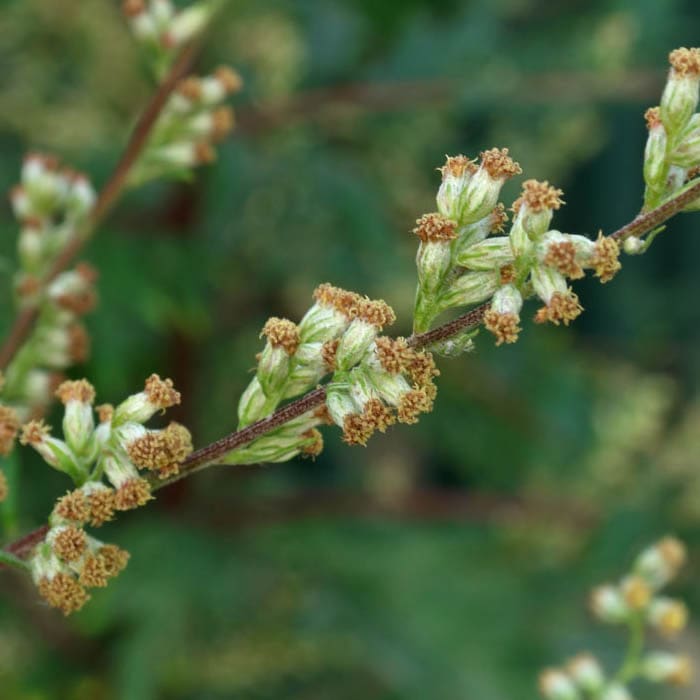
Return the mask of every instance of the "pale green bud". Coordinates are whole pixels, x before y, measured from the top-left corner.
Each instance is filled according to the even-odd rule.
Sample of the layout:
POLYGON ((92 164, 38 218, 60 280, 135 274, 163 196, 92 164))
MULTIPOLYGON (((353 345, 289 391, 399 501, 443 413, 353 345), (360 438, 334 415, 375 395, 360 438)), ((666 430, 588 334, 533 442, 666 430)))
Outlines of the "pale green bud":
POLYGON ((201 32, 210 20, 213 13, 213 8, 211 4, 205 2, 201 2, 184 9, 178 13, 170 23, 167 34, 168 38, 172 41, 173 45, 178 46, 188 41, 201 32))
POLYGON ((436 242, 429 241, 419 243, 416 260, 418 280, 425 293, 432 295, 437 291, 450 267, 451 261, 451 247, 449 242, 436 242))
POLYGON ((513 284, 506 284, 498 288, 493 296, 491 308, 499 314, 512 314, 519 316, 521 310, 523 305, 523 300, 522 295, 518 289, 513 284))
POLYGON ((393 406, 399 406, 401 398, 406 393, 411 390, 411 386, 405 377, 401 374, 393 374, 381 371, 373 371, 369 375, 370 380, 374 390, 376 391, 384 402, 393 406))
POLYGON ((623 248, 624 252, 630 255, 637 255, 643 253, 645 250, 645 245, 643 240, 635 236, 629 236, 624 240, 623 244, 623 248))
POLYGON ((278 395, 284 387, 290 371, 290 357, 284 348, 279 346, 275 347, 269 342, 267 342, 261 354, 258 362, 257 377, 264 392, 268 396, 278 395))
POLYGON ((499 269, 505 265, 515 262, 511 246, 511 242, 509 236, 502 236, 500 237, 492 237, 474 245, 460 253, 456 258, 457 264, 475 270, 490 270, 499 269))
POLYGON ((46 463, 57 470, 66 473, 75 481, 79 481, 85 476, 83 467, 79 459, 67 443, 50 435, 49 430, 42 422, 32 421, 24 426, 20 440, 21 444, 28 444, 39 453, 46 463))
POLYGON ((509 237, 511 242, 511 249, 515 258, 520 258, 529 255, 534 245, 522 223, 522 217, 516 217, 509 233, 509 237))
POLYGON ((600 696, 600 700, 633 700, 630 693, 626 687, 617 683, 613 683, 613 684, 604 689, 600 696))
POLYGON ((286 382, 284 391, 283 398, 290 398, 298 395, 316 386, 327 372, 321 353, 323 343, 319 342, 302 343, 294 356, 291 370, 286 382))
POLYGON ((465 273, 451 284, 449 288, 441 295, 438 304, 440 310, 445 310, 453 307, 477 304, 491 297, 500 285, 500 277, 498 272, 489 272, 476 271, 465 273))
POLYGON ((652 682, 661 683, 666 683, 677 686, 685 686, 690 684, 693 674, 692 660, 687 656, 661 652, 653 652, 648 654, 642 659, 641 668, 641 673, 644 678, 652 682))
POLYGON ((627 620, 630 612, 622 592, 618 587, 608 584, 597 587, 592 593, 590 601, 592 611, 597 618, 604 622, 612 624, 617 624, 627 620))
POLYGON ((685 168, 690 168, 700 164, 700 114, 694 114, 690 119, 688 124, 681 134, 677 144, 669 157, 670 162, 675 165, 685 168))
POLYGON ((71 178, 65 205, 67 213, 72 221, 83 219, 92 209, 97 199, 97 195, 90 182, 83 174, 77 174, 71 178))
POLYGON ((542 695, 545 700, 580 700, 581 697, 575 685, 569 676, 565 673, 557 669, 547 669, 540 675, 539 684, 539 688, 542 695))
POLYGON ((356 413, 357 409, 355 404, 349 393, 349 386, 347 382, 334 382, 327 386, 326 399, 326 404, 329 414, 336 425, 343 427, 345 419, 348 415, 356 413))
POLYGON ((85 449, 92 434, 94 427, 94 418, 91 404, 78 401, 69 401, 65 407, 65 412, 63 422, 63 432, 69 446, 78 454, 82 453, 85 449))
POLYGON ((304 344, 317 342, 321 343, 335 338, 343 332, 349 324, 347 316, 332 306, 320 303, 315 303, 304 316, 298 326, 301 342, 304 344))
POLYGON ((270 404, 257 377, 251 381, 239 400, 238 411, 238 417, 241 428, 262 418, 274 409, 274 404, 270 410, 270 404))
POLYGON ((554 293, 566 294, 568 289, 566 279, 560 272, 548 266, 540 265, 535 265, 531 271, 531 279, 535 293, 548 305, 554 293))
POLYGON ((376 326, 361 318, 357 318, 352 321, 347 329, 340 339, 336 355, 336 366, 339 371, 347 370, 359 363, 362 358, 370 348, 378 333, 376 326))
POLYGON ((654 108, 647 111, 646 116, 649 131, 645 149, 643 171, 645 183, 650 189, 656 192, 663 192, 665 187, 668 174, 668 164, 667 157, 668 139, 666 130, 658 115, 658 110, 654 108))
POLYGON ((179 393, 175 390, 172 380, 168 379, 163 380, 156 374, 152 374, 145 382, 144 391, 130 396, 123 402, 116 407, 112 420, 113 427, 132 420, 137 423, 145 423, 156 413, 179 403, 181 398, 179 393))
POLYGON ((129 481, 140 478, 136 468, 121 450, 115 450, 102 456, 100 463, 106 477, 116 490, 129 481))
MULTIPOLYGON (((700 77, 696 71, 678 71, 672 67, 663 92, 660 105, 660 116, 665 126, 673 136, 686 126, 691 116, 697 109, 699 93, 700 77)), ((677 52, 672 52, 671 57, 677 52)))
POLYGON ((570 660, 567 665, 567 670, 571 678, 578 687, 589 694, 596 694, 602 689, 605 683, 605 677, 601 666, 597 659, 588 653, 583 653, 570 660))
POLYGON ((459 218, 463 205, 464 196, 467 185, 473 174, 477 169, 475 163, 464 156, 460 155, 455 157, 448 157, 444 166, 440 169, 442 173, 442 181, 437 194, 437 204, 438 210, 442 215, 459 222, 459 218))
POLYGON ((505 180, 500 178, 495 178, 482 166, 470 179, 463 196, 463 203, 458 220, 461 223, 473 223, 488 215, 497 204, 503 184, 505 180))
POLYGON ((24 270, 28 272, 36 272, 42 261, 45 251, 45 234, 42 230, 28 226, 24 226, 21 231, 18 240, 18 251, 21 265, 24 270))
POLYGON ((686 549, 682 542, 674 537, 668 536, 642 551, 635 561, 634 568, 635 573, 640 576, 655 590, 662 588, 674 578, 686 560, 686 549))

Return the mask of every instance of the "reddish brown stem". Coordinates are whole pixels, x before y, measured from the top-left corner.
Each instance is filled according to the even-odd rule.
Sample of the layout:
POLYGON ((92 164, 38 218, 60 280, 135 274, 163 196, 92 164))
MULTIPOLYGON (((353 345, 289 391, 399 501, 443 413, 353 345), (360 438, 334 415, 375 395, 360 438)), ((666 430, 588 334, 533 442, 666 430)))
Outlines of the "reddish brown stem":
MULTIPOLYGON (((45 286, 68 267, 87 242, 95 230, 112 208, 125 187, 130 170, 138 159, 147 143, 152 129, 169 97, 181 79, 190 68, 196 53, 196 44, 191 44, 182 51, 165 79, 154 94, 139 118, 124 151, 111 176, 101 191, 89 218, 86 223, 58 255, 43 282, 45 286)), ((6 369, 18 351, 30 335, 38 317, 38 308, 33 306, 24 309, 16 317, 0 350, 0 370, 6 369)))
MULTIPOLYGON (((204 468, 215 464, 219 458, 231 451, 255 440, 290 421, 319 406, 325 401, 325 387, 319 387, 300 398, 282 407, 268 417, 230 434, 192 453, 182 466, 179 474, 171 479, 155 484, 153 488, 160 488, 190 475, 204 468)), ((700 196, 700 179, 692 187, 649 212, 639 215, 632 221, 609 235, 620 242, 631 235, 639 236, 654 229, 682 210, 686 206, 700 196)), ((413 347, 422 348, 475 328, 481 323, 485 312, 489 307, 489 301, 474 308, 455 319, 424 333, 409 337, 409 342, 413 347)), ((33 546, 42 540, 47 530, 47 526, 42 526, 6 547, 6 551, 20 557, 29 555, 33 546)))

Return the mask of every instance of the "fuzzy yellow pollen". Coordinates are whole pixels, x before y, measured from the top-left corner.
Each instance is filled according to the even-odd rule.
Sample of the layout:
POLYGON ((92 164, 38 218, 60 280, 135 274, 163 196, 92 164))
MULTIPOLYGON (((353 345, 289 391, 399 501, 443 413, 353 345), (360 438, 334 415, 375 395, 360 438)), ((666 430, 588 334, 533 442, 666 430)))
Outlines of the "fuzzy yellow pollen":
POLYGON ((552 296, 548 305, 543 306, 537 312, 534 319, 536 323, 544 323, 548 321, 556 325, 563 323, 568 326, 570 322, 579 316, 583 309, 579 302, 578 296, 570 289, 565 293, 555 292, 552 296))
POLYGON ((681 76, 700 76, 700 48, 688 48, 682 47, 672 51, 669 55, 669 62, 674 73, 681 76))
POLYGON ((137 467, 153 470, 160 470, 174 464, 180 464, 192 451, 192 444, 190 432, 182 425, 172 422, 166 429, 149 433, 127 444, 127 451, 130 459, 137 467))
POLYGON ((314 428, 302 433, 302 437, 307 441, 302 447, 301 450, 302 455, 311 457, 315 457, 322 453, 324 445, 322 433, 314 428))
POLYGON ((349 321, 357 316, 359 306, 363 300, 359 294, 336 287, 328 283, 325 283, 318 286, 313 293, 313 297, 320 305, 333 308, 345 316, 349 321))
POLYGON ((417 235, 422 242, 448 243, 457 238, 456 227, 456 222, 438 213, 429 213, 416 220, 417 226, 413 229, 413 233, 417 235))
POLYGON ((660 109, 657 105, 657 107, 652 107, 647 109, 644 115, 647 127, 650 130, 662 125, 662 122, 660 116, 660 109))
POLYGON ((639 576, 633 575, 626 579, 622 584, 621 589, 624 600, 630 609, 638 611, 647 607, 652 597, 652 590, 644 579, 639 576))
POLYGON ((216 160, 216 152, 210 143, 206 141, 202 141, 195 144, 194 149, 194 159, 196 164, 201 165, 210 164, 216 160))
POLYGON ((146 380, 144 390, 149 402, 153 405, 163 409, 171 407, 180 403, 181 399, 180 393, 175 390, 173 382, 170 378, 163 380, 158 375, 154 373, 146 380))
POLYGON ((576 260, 576 249, 574 245, 571 241, 560 241, 550 243, 547 248, 547 252, 543 260, 544 264, 549 266, 557 270, 564 275, 572 279, 579 279, 583 277, 585 273, 580 265, 576 260))
POLYGON ((671 570, 675 573, 685 564, 687 557, 687 551, 685 546, 681 541, 674 537, 664 537, 656 546, 659 552, 664 561, 671 570))
POLYGON ((8 484, 6 476, 2 470, 0 470, 0 503, 4 501, 8 497, 9 489, 8 484))
POLYGON ((498 203, 490 215, 490 233, 503 233, 508 220, 508 216, 505 210, 505 207, 503 203, 498 203))
POLYGON ((668 677, 668 683, 677 687, 685 687, 690 685, 693 679, 694 673, 692 662, 690 658, 686 656, 683 656, 677 659, 676 667, 668 677))
POLYGON ((95 291, 91 289, 86 289, 79 292, 75 292, 58 295, 53 299, 58 306, 63 309, 71 312, 79 316, 85 315, 92 311, 97 306, 97 295, 95 291))
POLYGON ((23 445, 40 445, 50 433, 50 428, 45 424, 43 420, 32 420, 23 426, 20 438, 20 443, 23 445))
POLYGON ((507 313, 501 314, 491 308, 485 313, 484 320, 484 324, 487 329, 496 336, 496 345, 509 344, 515 343, 518 339, 521 328, 519 325, 520 319, 518 315, 513 313, 507 313))
POLYGON ((419 414, 432 411, 433 405, 433 398, 422 388, 415 388, 402 395, 397 410, 398 419, 401 423, 410 424, 417 423, 419 414))
POLYGON ((563 191, 550 185, 548 181, 539 181, 531 179, 524 182, 521 195, 514 203, 512 209, 517 214, 522 204, 526 204, 529 210, 536 213, 546 210, 559 210, 564 203, 561 198, 563 191))
POLYGON ((97 406, 95 410, 96 410, 98 417, 100 423, 107 423, 111 422, 114 412, 114 406, 111 404, 102 404, 97 406))
POLYGON ((394 311, 387 303, 382 300, 377 300, 363 299, 359 304, 357 312, 357 317, 374 326, 380 331, 384 326, 393 324, 396 319, 394 311))
POLYGON ((19 418, 15 410, 7 406, 0 405, 0 455, 5 456, 11 451, 16 437, 20 427, 20 423, 19 418))
POLYGON ((299 331, 296 325, 292 321, 275 317, 271 317, 264 325, 261 335, 266 336, 271 345, 276 348, 282 348, 286 354, 290 356, 294 355, 298 348, 300 341, 299 331))
POLYGON ((413 353, 407 365, 406 370, 413 384, 418 387, 427 391, 433 384, 433 378, 439 376, 440 372, 436 367, 434 359, 431 353, 423 351, 413 353))
POLYGON ((74 381, 65 381, 55 390, 55 395, 64 405, 71 401, 77 401, 82 403, 93 404, 95 397, 95 389, 86 379, 74 381))
POLYGON ((225 138, 233 129, 235 121, 233 109, 229 107, 225 106, 212 111, 212 119, 211 136, 215 141, 219 141, 225 138))
POLYGON ((98 527, 113 519, 115 508, 115 493, 113 489, 101 489, 91 492, 87 498, 89 510, 89 523, 94 527, 98 527))
POLYGON ((99 549, 98 553, 103 559, 103 561, 107 575, 111 578, 117 576, 126 566, 129 560, 130 555, 127 551, 122 549, 115 545, 104 545, 99 549))
POLYGON ((66 616, 81 609, 89 599, 90 597, 82 586, 70 575, 64 572, 60 572, 51 578, 44 578, 39 581, 38 586, 39 593, 51 606, 60 609, 66 616))
POLYGON ((62 519, 80 524, 87 522, 90 517, 90 506, 86 497, 81 491, 77 490, 69 492, 58 500, 54 508, 53 513, 62 519))
POLYGON ((84 562, 77 581, 82 585, 89 588, 97 588, 106 587, 109 579, 103 556, 98 555, 89 555, 84 562))
POLYGON ((72 526, 67 526, 56 535, 52 542, 52 548, 55 554, 64 561, 71 562, 78 560, 83 554, 87 548, 87 537, 85 533, 82 529, 72 526))
POLYGON ((368 422, 362 414, 349 414, 344 418, 343 429, 343 440, 349 445, 366 445, 374 430, 373 425, 368 422))
POLYGON ((665 608, 659 615, 657 620, 655 621, 659 631, 666 637, 673 637, 686 628, 688 617, 688 611, 685 605, 680 602, 674 602, 665 607, 665 608))
POLYGON ((202 85, 200 79, 194 76, 190 76, 180 81, 177 87, 177 92, 183 97, 193 102, 196 102, 200 100, 202 95, 202 85))
POLYGON ((446 160, 445 165, 438 169, 442 174, 444 178, 447 175, 458 178, 467 173, 472 174, 476 172, 478 167, 475 161, 461 154, 453 157, 446 156, 446 160))
POLYGON ((522 173, 521 166, 508 155, 509 151, 507 148, 499 149, 493 148, 480 153, 481 165, 495 181, 509 178, 522 173))
POLYGON ((150 485, 145 479, 139 478, 135 478, 127 481, 116 490, 114 502, 115 509, 121 511, 131 510, 144 505, 152 498, 150 485))
POLYGON ((622 267, 619 261, 620 248, 616 240, 612 238, 603 236, 601 232, 595 244, 595 250, 590 263, 602 283, 608 283, 622 267))
POLYGON ((398 374, 406 370, 416 354, 408 345, 404 338, 393 339, 386 336, 380 336, 375 342, 377 357, 383 369, 390 374, 398 374))
POLYGON ((226 92, 230 94, 239 92, 243 86, 243 81, 239 73, 238 73, 229 66, 221 66, 215 70, 214 74, 216 78, 221 84, 226 92))
POLYGON ((336 369, 336 357, 339 344, 339 339, 333 339, 324 342, 321 347, 321 356, 325 370, 330 373, 334 372, 336 369))

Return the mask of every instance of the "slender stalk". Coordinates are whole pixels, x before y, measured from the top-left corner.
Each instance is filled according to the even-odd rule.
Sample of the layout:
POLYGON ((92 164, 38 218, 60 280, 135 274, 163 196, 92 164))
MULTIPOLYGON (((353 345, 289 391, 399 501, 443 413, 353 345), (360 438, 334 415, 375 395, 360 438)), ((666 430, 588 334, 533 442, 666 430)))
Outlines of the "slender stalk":
MULTIPOLYGON (((153 485, 154 489, 161 488, 191 475, 217 463, 219 458, 231 451, 255 440, 290 421, 323 404, 325 400, 325 387, 320 387, 280 408, 268 417, 230 434, 194 452, 184 461, 178 474, 153 485)), ((654 229, 678 213, 691 202, 700 197, 700 179, 656 208, 640 215, 627 224, 609 235, 620 242, 631 235, 639 236, 654 229)), ((490 305, 487 301, 455 319, 424 333, 411 336, 408 341, 412 347, 422 348, 478 327, 490 305)), ((4 551, 20 558, 29 554, 35 545, 41 542, 49 528, 44 525, 7 546, 4 551)))
POLYGON ((28 564, 22 559, 7 551, 0 550, 0 565, 2 566, 19 569, 25 571, 29 570, 28 564))
POLYGON ((621 667, 615 677, 616 681, 624 685, 628 683, 638 675, 641 658, 644 648, 644 618, 640 615, 635 615, 629 622, 629 640, 626 655, 621 667))
MULTIPOLYGON (((68 244, 58 255, 43 281, 43 286, 47 285, 69 266, 113 207, 123 191, 130 171, 147 144, 151 131, 171 94, 180 80, 189 70, 196 54, 197 45, 193 42, 183 50, 167 75, 154 94, 136 123, 126 147, 111 176, 101 191, 89 218, 68 244)), ((0 350, 0 370, 5 369, 28 338, 38 318, 39 309, 36 305, 24 309, 16 317, 0 350)))

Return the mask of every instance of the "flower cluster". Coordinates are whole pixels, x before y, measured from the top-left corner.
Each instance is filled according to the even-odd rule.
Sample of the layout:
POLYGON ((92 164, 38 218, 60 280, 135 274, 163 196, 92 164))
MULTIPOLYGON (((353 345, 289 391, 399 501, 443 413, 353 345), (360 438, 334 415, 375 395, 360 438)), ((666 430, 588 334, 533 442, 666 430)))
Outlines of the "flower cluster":
POLYGON ((169 100, 154 127, 148 146, 130 174, 129 183, 134 186, 150 180, 166 177, 175 178, 187 178, 194 167, 212 162, 216 156, 213 144, 222 141, 234 127, 234 113, 231 107, 222 105, 224 99, 242 89, 242 80, 234 70, 226 66, 221 66, 211 75, 201 77, 191 76, 182 80, 169 100))
POLYGON ((200 0, 179 11, 175 7, 171 0, 124 0, 122 6, 123 12, 128 21, 134 36, 143 46, 155 72, 160 75, 166 70, 176 50, 199 34, 209 22, 220 4, 220 0, 200 0))
POLYGON ((80 263, 49 281, 53 264, 59 254, 71 241, 83 235, 97 198, 86 176, 72 170, 60 167, 57 160, 47 155, 31 154, 24 159, 21 175, 21 183, 12 190, 11 197, 14 212, 21 226, 18 242, 19 269, 15 278, 18 307, 39 310, 35 331, 8 367, 2 392, 3 399, 23 420, 42 413, 62 379, 61 372, 69 366, 85 360, 89 351, 89 339, 80 318, 93 309, 97 301, 95 289, 96 273, 88 264, 80 263))
POLYGON ((414 423, 420 413, 431 410, 436 390, 432 379, 438 374, 430 354, 416 351, 402 338, 394 340, 380 335, 381 330, 395 321, 395 313, 384 301, 371 299, 326 283, 318 286, 314 293, 315 302, 298 325, 286 319, 270 318, 260 334, 266 338, 265 347, 259 355, 256 375, 240 399, 238 411, 240 428, 271 414, 282 400, 297 396, 313 388, 328 374, 334 375, 327 389, 327 403, 323 410, 311 411, 242 449, 233 452, 224 460, 231 464, 249 461, 284 461, 299 453, 317 455, 323 446, 321 436, 316 427, 324 423, 335 423, 343 429, 344 439, 350 444, 365 444, 375 430, 383 431, 396 421, 414 423))
MULTIPOLYGON (((646 186, 644 201, 645 210, 656 207, 666 198, 682 189, 687 182, 697 176, 700 165, 700 115, 697 111, 700 85, 700 48, 680 48, 670 52, 669 61, 671 66, 660 105, 649 109, 645 114, 648 131, 648 137, 645 152, 643 173, 646 186)), ((634 238, 626 240, 626 251, 632 253, 641 252, 647 248, 639 239, 634 238)), ((700 198, 687 206, 686 211, 700 210, 700 198)))
POLYGON ((180 402, 180 394, 174 389, 172 381, 154 374, 147 379, 143 391, 129 397, 115 408, 110 405, 97 406, 98 424, 94 418, 95 389, 85 380, 63 382, 56 391, 56 396, 64 405, 63 440, 51 436, 49 427, 41 421, 31 421, 22 427, 21 442, 32 446, 50 466, 69 475, 78 487, 58 500, 49 519, 50 528, 44 540, 36 549, 31 560, 31 568, 40 593, 50 604, 68 614, 80 608, 88 598, 84 587, 102 587, 125 566, 128 555, 112 545, 105 545, 87 534, 83 528, 87 525, 97 527, 112 519, 115 513, 142 506, 152 498, 150 482, 140 472, 151 472, 157 480, 177 473, 180 464, 192 451, 191 435, 184 426, 171 422, 165 429, 151 430, 142 425, 155 414, 180 402))
POLYGON ((687 608, 682 601, 661 595, 661 589, 674 579, 687 558, 685 548, 676 538, 666 537, 641 553, 637 558, 630 573, 617 584, 608 584, 596 588, 591 595, 591 607, 597 618, 606 623, 628 625, 632 639, 631 650, 618 672, 607 677, 597 659, 591 653, 584 653, 570 660, 564 669, 547 669, 540 676, 540 689, 543 697, 549 700, 582 700, 586 698, 601 700, 632 700, 627 686, 633 681, 639 679, 678 686, 688 685, 692 678, 692 666, 689 657, 661 651, 645 651, 643 642, 644 628, 649 627, 665 638, 674 638, 685 628, 688 616, 687 608))
POLYGON ((602 282, 608 282, 619 269, 619 247, 615 240, 600 235, 596 241, 550 229, 553 213, 562 206, 562 192, 545 181, 526 180, 521 195, 512 206, 514 218, 508 235, 490 235, 503 233, 507 222, 504 205, 497 203, 501 188, 506 179, 521 172, 520 166, 509 157, 507 149, 493 149, 481 153, 480 164, 463 156, 449 157, 442 169, 442 182, 437 197, 438 211, 419 218, 414 232, 420 240, 417 257, 418 281, 413 329, 418 333, 427 330, 435 316, 450 308, 476 304, 492 298, 491 306, 484 318, 486 328, 495 335, 497 344, 516 342, 520 329, 520 313, 524 299, 534 293, 545 304, 536 312, 535 321, 567 325, 581 313, 582 307, 567 281, 584 277, 584 269, 592 269, 602 282))

